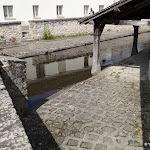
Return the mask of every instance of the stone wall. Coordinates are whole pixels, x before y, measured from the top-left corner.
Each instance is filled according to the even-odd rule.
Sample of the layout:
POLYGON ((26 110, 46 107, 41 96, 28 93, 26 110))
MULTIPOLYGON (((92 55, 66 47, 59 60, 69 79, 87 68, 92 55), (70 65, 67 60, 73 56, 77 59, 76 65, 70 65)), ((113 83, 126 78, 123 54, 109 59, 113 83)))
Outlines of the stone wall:
POLYGON ((25 39, 39 39, 42 37, 43 33, 45 27, 47 27, 51 30, 53 35, 55 36, 59 36, 63 35, 66 36, 78 34, 85 34, 92 33, 93 31, 93 25, 89 24, 85 25, 84 24, 80 25, 79 21, 83 18, 70 18, 68 19, 60 19, 42 20, 34 20, 27 22, 22 22, 18 21, 12 22, 0 22, 0 44, 4 43, 8 43, 11 42, 12 37, 16 37, 16 42, 19 42, 24 40, 25 39))
POLYGON ((0 44, 11 42, 12 42, 12 37, 16 37, 16 40, 19 42, 22 37, 21 26, 21 22, 17 21, 19 22, 0 22, 0 44))
POLYGON ((26 75, 26 62, 22 60, 16 58, 10 57, 0 56, 0 65, 1 75, 6 88, 10 96, 19 116, 26 114, 28 106, 27 97, 27 92, 26 75))
MULTIPOLYGON (((79 23, 82 18, 64 18, 62 19, 57 19, 37 20, 33 20, 26 22, 21 22, 17 21, 13 22, 0 22, 0 44, 2 43, 11 42, 12 37, 16 37, 16 42, 20 42, 26 40, 30 40, 41 39, 41 38, 43 34, 45 26, 46 27, 48 27, 51 32, 53 36, 66 36, 80 34, 84 34, 93 33, 93 24, 87 24, 87 25, 79 23)), ((127 32, 131 30, 133 31, 133 26, 126 26, 128 25, 122 26, 106 25, 104 29, 104 33, 111 31, 118 32, 127 31, 127 32)), ((139 27, 142 28, 149 28, 147 27, 139 27)))
POLYGON ((78 34, 85 34, 92 33, 93 31, 93 25, 89 24, 86 25, 82 24, 82 25, 78 22, 82 19, 80 18, 73 18, 75 19, 71 18, 73 19, 63 19, 47 20, 30 21, 29 20, 30 28, 30 32, 32 36, 37 37, 41 37, 43 33, 45 27, 49 27, 49 29, 53 32, 51 33, 55 36, 63 35, 66 36, 78 34))

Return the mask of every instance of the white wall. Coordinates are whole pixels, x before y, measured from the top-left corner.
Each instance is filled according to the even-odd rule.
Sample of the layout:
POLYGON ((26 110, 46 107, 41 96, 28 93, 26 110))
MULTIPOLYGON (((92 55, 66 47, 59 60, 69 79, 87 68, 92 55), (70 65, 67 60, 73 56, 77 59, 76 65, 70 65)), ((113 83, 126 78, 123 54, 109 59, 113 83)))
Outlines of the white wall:
POLYGON ((24 21, 33 20, 33 5, 39 5, 39 17, 42 19, 55 19, 57 18, 56 11, 56 5, 63 5, 63 15, 66 19, 67 18, 84 17, 84 5, 89 5, 89 8, 92 8, 94 11, 95 12, 99 11, 99 5, 103 5, 106 7, 110 5, 115 1, 113 0, 72 0, 31 0, 0 0, 0 22, 9 21, 24 21), (17 20, 5 20, 4 17, 3 9, 3 5, 13 5, 13 17, 17 20))

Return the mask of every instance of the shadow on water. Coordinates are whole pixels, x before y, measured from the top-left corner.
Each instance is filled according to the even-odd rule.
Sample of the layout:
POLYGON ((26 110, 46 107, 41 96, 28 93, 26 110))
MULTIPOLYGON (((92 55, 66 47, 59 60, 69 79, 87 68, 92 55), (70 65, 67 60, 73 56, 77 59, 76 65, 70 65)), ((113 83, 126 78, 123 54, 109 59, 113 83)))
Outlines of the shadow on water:
MULTIPOLYGON (((22 122, 23 126, 25 130, 31 145, 33 149, 34 150, 60 150, 60 149, 58 145, 55 141, 53 137, 49 131, 46 127, 43 122, 39 116, 36 111, 41 104, 42 106, 42 103, 40 104, 27 113, 25 114, 27 115, 21 115, 20 111, 18 114, 22 122)), ((15 101, 14 93, 17 93, 17 97, 19 94, 20 99, 22 103, 26 103, 27 101, 26 97, 24 96, 15 84, 11 79, 5 70, 1 67, 1 73, 3 81, 7 90, 9 94, 12 99, 14 106, 16 109, 17 111, 18 107, 18 103, 16 102, 15 101)))

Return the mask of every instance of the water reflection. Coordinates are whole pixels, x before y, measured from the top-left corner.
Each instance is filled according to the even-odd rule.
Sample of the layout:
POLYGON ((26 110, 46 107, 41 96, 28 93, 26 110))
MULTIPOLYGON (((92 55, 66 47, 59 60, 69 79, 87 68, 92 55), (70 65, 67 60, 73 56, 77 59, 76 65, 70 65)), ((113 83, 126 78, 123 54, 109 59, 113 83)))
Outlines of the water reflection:
POLYGON ((72 85, 76 83, 84 80, 90 77, 91 77, 91 73, 90 73, 92 61, 92 57, 86 56, 82 57, 80 57, 73 59, 59 61, 50 63, 33 65, 34 61, 34 56, 32 59, 32 64, 31 62, 31 58, 28 58, 26 59, 27 63, 27 69, 28 87, 29 107, 31 107, 45 99, 53 94, 57 92, 61 89, 68 86, 72 85), (31 72, 33 72, 34 71, 33 75, 31 72))
MULTIPOLYGON (((87 79, 87 78, 91 77, 91 73, 90 73, 92 62, 92 57, 90 56, 92 51, 92 45, 88 45, 77 48, 70 49, 68 53, 67 54, 63 52, 58 52, 57 55, 50 54, 46 55, 35 56, 35 57, 24 59, 28 62, 27 63, 28 95, 29 97, 30 106, 35 105, 37 101, 38 102, 44 99, 58 91, 58 90, 68 86, 87 79), (86 55, 82 55, 82 57, 78 57, 82 54, 80 53, 82 50, 86 52, 86 55), (65 59, 68 57, 74 57, 71 59, 65 59)), ((101 65, 104 66, 110 64, 112 64, 130 56, 131 56, 132 45, 133 41, 133 37, 131 36, 132 37, 128 37, 117 39, 112 40, 104 42, 101 43, 101 65)), ((149 35, 150 33, 146 33, 144 34, 140 34, 139 36, 138 49, 140 51, 145 48, 146 43, 150 41, 150 37, 149 35)))
POLYGON ((66 61, 64 60, 60 61, 58 63, 58 70, 59 74, 65 73, 66 71, 66 61))
POLYGON ((36 66, 36 70, 37 78, 45 77, 45 68, 44 64, 40 64, 36 66))
POLYGON ((76 70, 77 71, 88 67, 92 65, 92 57, 88 56, 82 56, 84 57, 80 57, 73 59, 63 60, 61 61, 43 64, 40 64, 34 65, 34 56, 33 58, 29 58, 25 59, 27 62, 27 77, 28 83, 32 82, 32 81, 37 79, 51 76, 55 76, 63 74, 67 72, 74 71, 76 70))

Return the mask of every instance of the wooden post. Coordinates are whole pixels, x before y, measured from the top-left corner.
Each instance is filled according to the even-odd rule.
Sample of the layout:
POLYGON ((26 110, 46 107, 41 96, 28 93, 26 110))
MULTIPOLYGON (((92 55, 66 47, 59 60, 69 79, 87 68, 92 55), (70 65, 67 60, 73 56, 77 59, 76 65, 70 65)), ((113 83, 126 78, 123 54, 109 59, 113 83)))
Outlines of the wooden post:
POLYGON ((88 61, 88 56, 84 56, 84 67, 88 67, 89 66, 88 61))
POLYGON ((105 26, 105 24, 100 24, 96 22, 94 22, 94 35, 93 50, 93 62, 92 69, 91 71, 92 75, 96 75, 97 74, 101 71, 100 60, 100 37, 102 33, 105 26))
POLYGON ((134 28, 134 33, 133 46, 131 56, 138 54, 138 47, 137 49, 138 43, 138 32, 139 26, 133 26, 134 28))
POLYGON ((45 68, 44 64, 38 64, 36 67, 37 78, 45 77, 45 68))
POLYGON ((58 70, 59 74, 67 72, 66 71, 66 61, 64 60, 60 61, 58 61, 58 70))
POLYGON ((150 53, 149 56, 149 73, 148 77, 149 83, 149 90, 150 88, 150 53))

